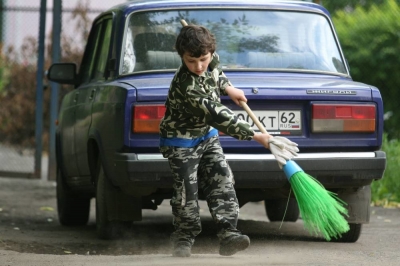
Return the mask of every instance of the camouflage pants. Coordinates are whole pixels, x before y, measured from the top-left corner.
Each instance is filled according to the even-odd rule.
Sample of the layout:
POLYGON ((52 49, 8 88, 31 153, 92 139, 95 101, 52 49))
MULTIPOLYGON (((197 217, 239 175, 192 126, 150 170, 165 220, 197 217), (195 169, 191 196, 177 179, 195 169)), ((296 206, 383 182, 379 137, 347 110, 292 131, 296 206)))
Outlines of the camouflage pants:
POLYGON ((206 199, 211 214, 218 227, 218 236, 220 240, 233 235, 238 235, 241 233, 236 229, 239 211, 239 207, 234 188, 232 173, 223 153, 218 137, 213 137, 192 148, 162 147, 160 149, 164 157, 168 158, 171 170, 174 177, 174 191, 170 203, 172 207, 173 218, 173 223, 175 230, 171 236, 171 240, 174 244, 178 241, 187 241, 193 244, 195 237, 202 231, 199 212, 198 197, 198 188, 202 189, 206 199))

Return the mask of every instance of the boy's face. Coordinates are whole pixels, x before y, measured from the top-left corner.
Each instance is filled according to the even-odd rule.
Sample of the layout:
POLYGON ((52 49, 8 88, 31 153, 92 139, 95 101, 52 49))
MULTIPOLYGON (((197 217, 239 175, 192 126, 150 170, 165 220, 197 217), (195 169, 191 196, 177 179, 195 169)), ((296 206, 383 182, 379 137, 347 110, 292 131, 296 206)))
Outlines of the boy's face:
POLYGON ((200 75, 204 73, 207 69, 212 57, 210 52, 206 54, 199 57, 193 57, 187 52, 185 52, 182 58, 184 62, 188 68, 191 72, 197 75, 200 75))

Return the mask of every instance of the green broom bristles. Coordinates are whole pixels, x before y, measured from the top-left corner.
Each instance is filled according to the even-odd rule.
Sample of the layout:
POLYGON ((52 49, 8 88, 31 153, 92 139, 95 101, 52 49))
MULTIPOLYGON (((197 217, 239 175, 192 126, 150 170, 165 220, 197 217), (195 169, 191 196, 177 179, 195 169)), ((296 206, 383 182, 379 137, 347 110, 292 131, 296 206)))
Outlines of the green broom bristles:
POLYGON ((343 206, 347 204, 343 200, 339 199, 335 193, 326 190, 322 184, 313 177, 304 172, 294 161, 287 161, 287 164, 283 168, 295 195, 305 227, 310 233, 316 235, 321 234, 326 240, 330 241, 332 237, 337 238, 341 237, 342 234, 350 230, 348 223, 344 217, 344 215, 348 215, 347 209, 343 206))

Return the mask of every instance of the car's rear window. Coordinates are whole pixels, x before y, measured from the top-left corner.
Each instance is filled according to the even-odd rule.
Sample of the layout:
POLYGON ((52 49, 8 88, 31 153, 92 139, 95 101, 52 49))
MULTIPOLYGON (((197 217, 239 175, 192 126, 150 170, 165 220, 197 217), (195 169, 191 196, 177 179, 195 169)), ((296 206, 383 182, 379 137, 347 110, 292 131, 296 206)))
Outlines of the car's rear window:
POLYGON ((121 73, 126 74, 143 71, 170 69, 175 69, 180 65, 181 61, 174 48, 176 38, 182 26, 180 20, 185 19, 187 23, 205 26, 217 37, 217 52, 220 56, 222 67, 226 69, 247 69, 268 70, 279 69, 285 71, 323 71, 347 74, 333 31, 327 18, 319 14, 303 12, 270 10, 204 9, 193 10, 182 10, 151 12, 136 12, 129 16, 124 38, 121 73))

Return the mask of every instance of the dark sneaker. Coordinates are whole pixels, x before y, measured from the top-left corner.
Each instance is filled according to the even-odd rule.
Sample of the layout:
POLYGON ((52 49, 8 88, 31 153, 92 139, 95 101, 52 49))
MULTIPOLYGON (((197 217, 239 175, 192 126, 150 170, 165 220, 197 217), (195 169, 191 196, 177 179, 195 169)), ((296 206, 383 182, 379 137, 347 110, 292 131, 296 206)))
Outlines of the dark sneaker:
POLYGON ((248 236, 244 235, 234 235, 222 240, 220 243, 220 247, 219 254, 223 256, 229 256, 233 255, 238 252, 244 250, 249 247, 250 243, 250 240, 248 236))
POLYGON ((190 257, 191 255, 191 244, 188 242, 180 241, 182 242, 177 242, 174 246, 173 254, 171 254, 175 257, 190 257))

